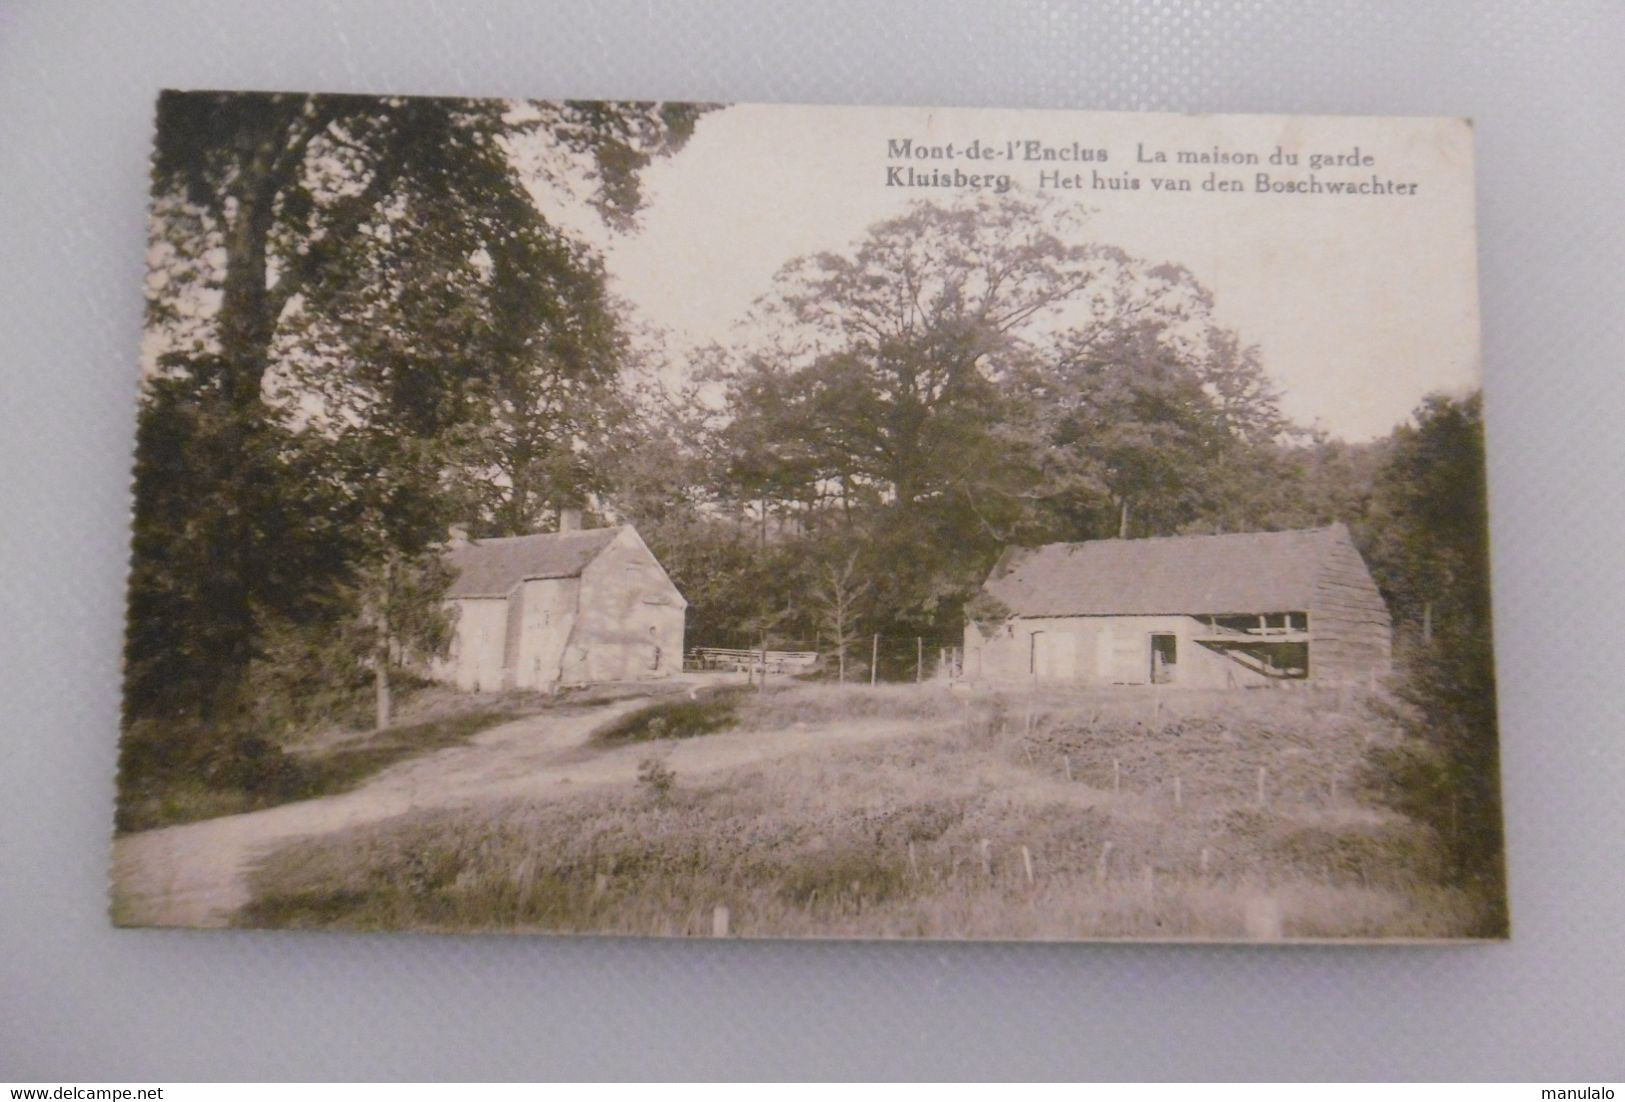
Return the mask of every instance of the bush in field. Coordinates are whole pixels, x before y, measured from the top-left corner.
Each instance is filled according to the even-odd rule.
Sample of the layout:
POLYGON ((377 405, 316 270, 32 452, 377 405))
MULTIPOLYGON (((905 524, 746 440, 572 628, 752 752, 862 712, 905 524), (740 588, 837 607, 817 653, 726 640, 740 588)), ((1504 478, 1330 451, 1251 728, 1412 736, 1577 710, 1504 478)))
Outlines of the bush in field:
POLYGON ((663 801, 668 797, 675 784, 676 774, 664 761, 656 757, 649 757, 640 761, 637 776, 638 784, 658 801, 663 801))
POLYGON ((634 743, 669 738, 688 738, 717 732, 735 726, 739 702, 747 690, 731 687, 702 690, 690 696, 656 703, 634 711, 599 730, 594 736, 595 741, 612 744, 634 743))

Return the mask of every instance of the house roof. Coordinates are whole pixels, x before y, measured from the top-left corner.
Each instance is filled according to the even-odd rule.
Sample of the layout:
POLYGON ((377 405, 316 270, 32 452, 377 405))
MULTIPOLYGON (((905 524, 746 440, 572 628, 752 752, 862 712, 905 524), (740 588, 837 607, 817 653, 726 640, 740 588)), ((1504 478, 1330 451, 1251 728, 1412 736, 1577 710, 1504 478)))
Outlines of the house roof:
POLYGON ((1320 529, 1049 544, 1034 549, 1010 548, 1000 559, 983 588, 1019 616, 1122 615, 1182 614, 1195 615, 1245 614, 1309 609, 1323 557, 1336 541, 1348 539, 1347 529, 1340 524, 1320 529))
POLYGON ((445 594, 450 598, 503 597, 520 582, 533 579, 577 577, 622 531, 620 526, 564 532, 479 540, 448 550, 446 560, 458 576, 445 594))

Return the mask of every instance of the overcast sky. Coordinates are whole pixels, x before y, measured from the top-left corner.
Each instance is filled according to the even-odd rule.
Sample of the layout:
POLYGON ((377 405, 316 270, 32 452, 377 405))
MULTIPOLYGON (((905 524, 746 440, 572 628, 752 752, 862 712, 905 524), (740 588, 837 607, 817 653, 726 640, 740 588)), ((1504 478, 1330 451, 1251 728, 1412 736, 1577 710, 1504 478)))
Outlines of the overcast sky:
POLYGON ((707 115, 684 151, 648 170, 642 229, 608 244, 607 259, 616 289, 680 344, 728 341, 734 326, 784 262, 810 252, 843 248, 915 198, 952 199, 955 190, 887 187, 888 140, 908 138, 918 144, 1027 142, 1108 151, 1107 163, 914 161, 915 171, 1010 172, 1018 189, 1037 189, 1041 170, 1140 176, 1141 191, 1051 190, 1048 194, 1086 207, 1094 237, 1150 261, 1183 263, 1214 293, 1219 319, 1259 346, 1290 417, 1353 440, 1387 433, 1431 390, 1462 392, 1476 385, 1479 373, 1470 127, 1456 120, 1155 115, 743 105, 707 115), (1255 173, 1306 181, 1312 153, 1349 154, 1356 148, 1374 164, 1322 168, 1312 174, 1324 181, 1390 180, 1417 184, 1414 195, 1257 195, 1255 173), (1257 152, 1264 164, 1215 168, 1247 187, 1242 195, 1205 192, 1198 185, 1214 167, 1140 164, 1141 153, 1213 150, 1257 152), (1151 176, 1183 176, 1198 186, 1189 194, 1151 191, 1151 176), (1297 167, 1270 166, 1267 157, 1278 146, 1301 157, 1297 167))

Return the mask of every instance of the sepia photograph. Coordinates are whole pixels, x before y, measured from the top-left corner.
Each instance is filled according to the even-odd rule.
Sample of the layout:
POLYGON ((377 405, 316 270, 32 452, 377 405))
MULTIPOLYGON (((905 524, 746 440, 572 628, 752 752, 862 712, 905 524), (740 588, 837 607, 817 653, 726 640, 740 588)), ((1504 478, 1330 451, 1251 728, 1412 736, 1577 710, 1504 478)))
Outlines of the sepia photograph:
POLYGON ((1497 940, 1508 937, 1482 427, 1472 123, 1460 119, 462 99, 172 90, 156 102, 128 590, 110 910, 115 925, 706 937, 1349 942, 1497 940))

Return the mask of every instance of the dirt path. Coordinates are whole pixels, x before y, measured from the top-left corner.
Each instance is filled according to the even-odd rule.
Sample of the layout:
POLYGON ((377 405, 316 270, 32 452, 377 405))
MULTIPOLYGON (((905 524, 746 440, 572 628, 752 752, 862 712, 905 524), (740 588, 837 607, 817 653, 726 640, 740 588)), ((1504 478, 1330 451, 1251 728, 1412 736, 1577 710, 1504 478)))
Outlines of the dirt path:
POLYGON ((221 926, 249 899, 246 875, 269 850, 297 837, 327 834, 426 808, 452 808, 515 798, 557 798, 588 788, 635 783, 639 761, 658 752, 681 775, 704 773, 794 753, 918 732, 918 722, 878 721, 767 731, 734 732, 657 745, 641 744, 600 751, 587 744, 593 730, 649 702, 643 696, 584 711, 543 713, 481 732, 466 744, 393 765, 353 791, 252 812, 126 835, 115 839, 112 872, 115 920, 124 925, 221 926))

